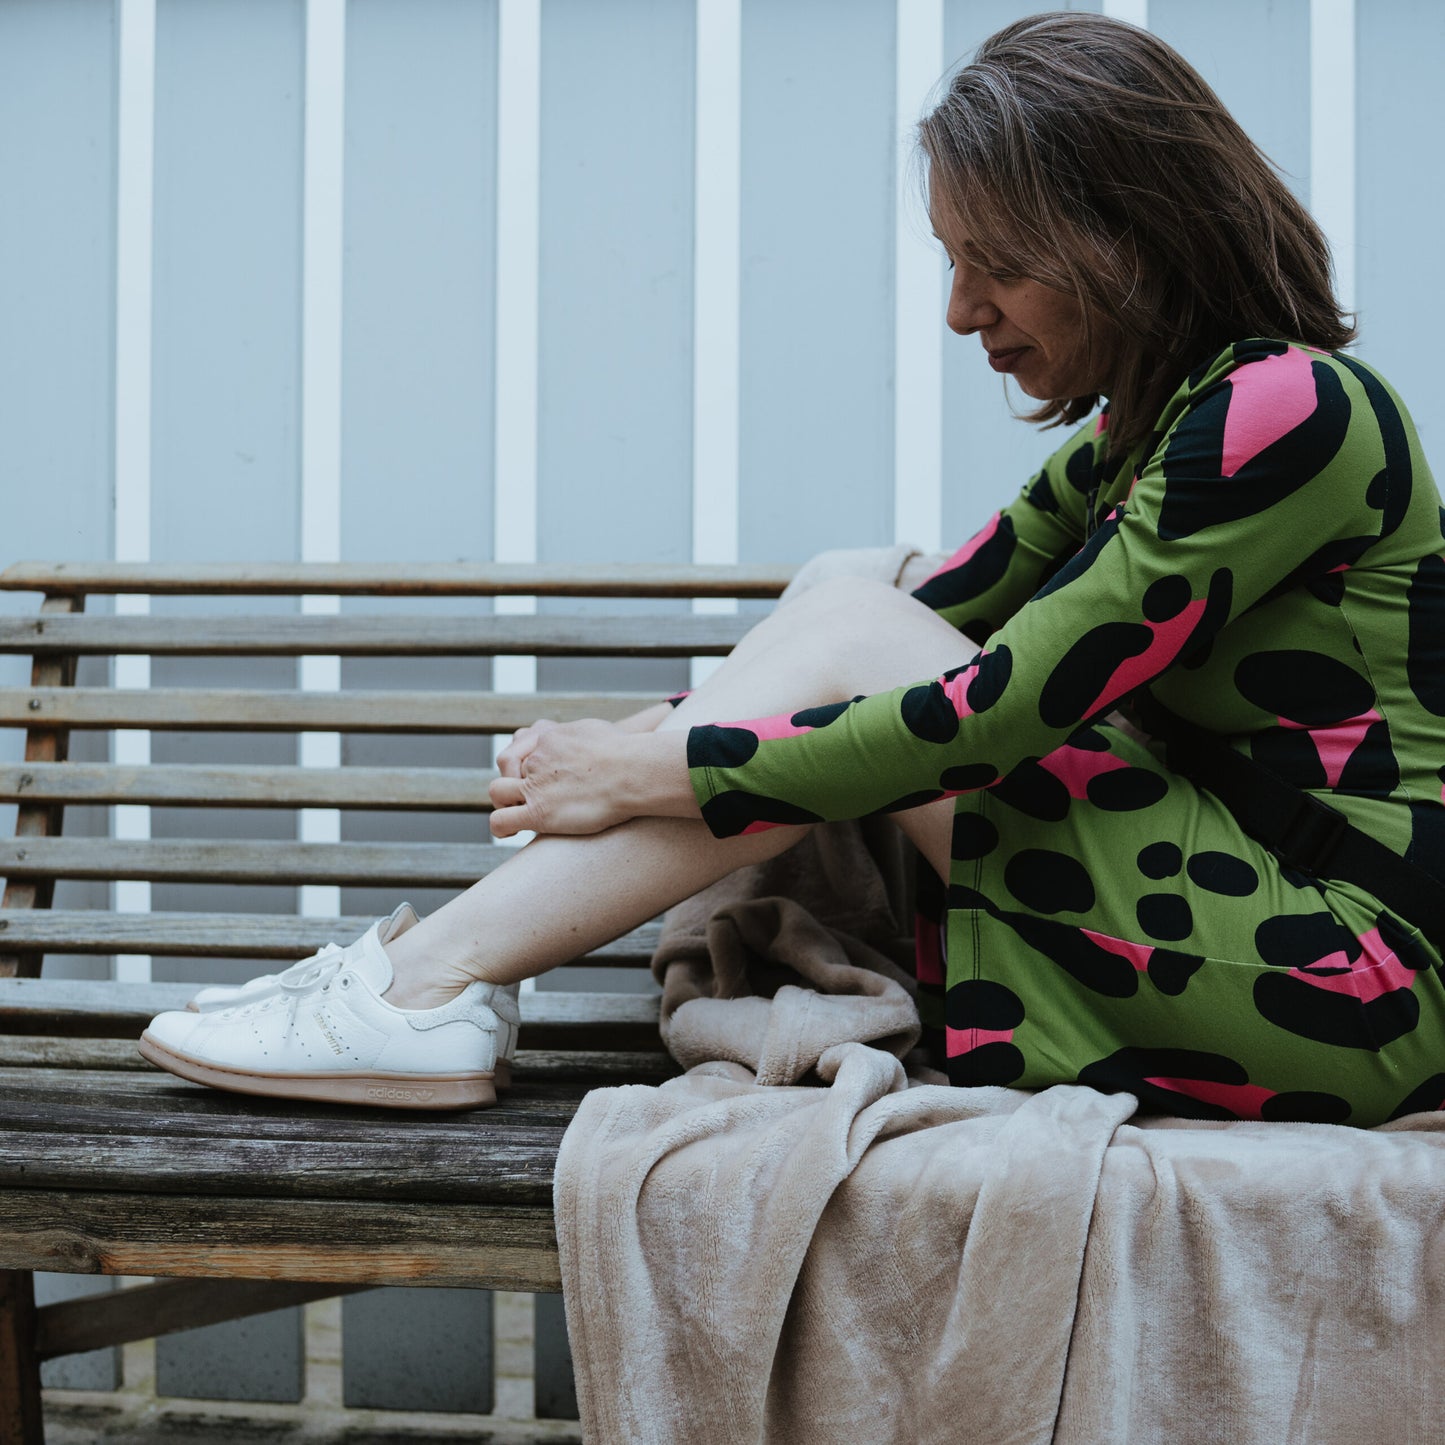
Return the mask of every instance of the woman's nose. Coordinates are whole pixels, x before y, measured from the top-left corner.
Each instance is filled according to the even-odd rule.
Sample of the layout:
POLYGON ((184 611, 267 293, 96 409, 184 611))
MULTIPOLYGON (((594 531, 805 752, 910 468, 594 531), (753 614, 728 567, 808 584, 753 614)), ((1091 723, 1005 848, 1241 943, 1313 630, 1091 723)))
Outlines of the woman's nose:
POLYGON ((961 335, 968 335, 994 324, 999 318, 1000 313, 990 297, 983 276, 959 266, 954 272, 946 312, 946 323, 950 330, 961 335))

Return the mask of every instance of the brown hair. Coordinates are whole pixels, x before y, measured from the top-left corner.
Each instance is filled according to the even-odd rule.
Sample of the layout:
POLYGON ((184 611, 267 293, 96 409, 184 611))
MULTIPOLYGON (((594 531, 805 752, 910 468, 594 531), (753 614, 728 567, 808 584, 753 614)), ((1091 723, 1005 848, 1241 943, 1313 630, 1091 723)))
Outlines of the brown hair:
MULTIPOLYGON (((958 223, 985 255, 1082 301, 1085 345, 1090 347, 1107 327, 1123 338, 1109 386, 1111 448, 1126 451, 1146 436, 1168 397, 1192 368, 1237 339, 1260 336, 1337 350, 1356 336, 1332 291, 1328 245, 1317 225, 1199 74, 1161 39, 1125 22, 1084 13, 1051 13, 1016 22, 991 37, 950 81, 944 97, 920 125, 919 139, 930 173, 934 206, 958 223)), ((1093 408, 1097 396, 1054 399, 1025 416, 1050 425, 1078 421, 1093 408)))

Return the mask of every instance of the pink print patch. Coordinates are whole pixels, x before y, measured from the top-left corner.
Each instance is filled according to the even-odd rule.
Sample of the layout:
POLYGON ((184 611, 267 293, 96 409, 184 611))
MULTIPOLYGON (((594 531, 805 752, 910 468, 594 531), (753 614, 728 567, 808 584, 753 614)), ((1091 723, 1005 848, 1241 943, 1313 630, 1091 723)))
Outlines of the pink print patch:
POLYGON ((1093 434, 1096 437, 1103 434, 1107 430, 1108 424, 1108 412, 1101 412, 1097 419, 1093 434))
POLYGON ((1144 652, 1121 663, 1088 710, 1089 715, 1114 702, 1164 670, 1178 655, 1192 634, 1207 605, 1207 599, 1195 599, 1174 617, 1159 623, 1144 622, 1153 631, 1153 639, 1144 652))
POLYGON ((1382 720, 1378 711, 1372 709, 1365 713, 1327 727, 1315 728, 1281 717, 1277 720, 1282 728, 1304 731, 1314 745, 1325 771, 1327 784, 1332 789, 1336 787, 1347 763, 1361 744, 1370 726, 1382 720))
POLYGON ((1147 968, 1154 950, 1154 946, 1118 939, 1083 928, 1079 930, 1094 943, 1109 952, 1126 960, 1139 972, 1144 972, 1147 968))
POLYGON ((916 918, 915 937, 915 974, 920 984, 943 985, 946 980, 944 929, 936 922, 920 916, 916 918))
POLYGON ((791 714, 782 714, 776 716, 753 720, 718 724, 717 726, 742 729, 756 734, 760 740, 771 740, 799 736, 811 732, 813 728, 794 725, 791 721, 791 714))
POLYGON ((996 533, 1001 517, 1001 512, 996 512, 978 533, 966 542, 933 573, 925 581, 930 581, 965 564, 996 533))
POLYGON ((967 690, 977 676, 979 662, 985 654, 981 652, 976 660, 961 672, 949 679, 940 678, 939 682, 945 695, 959 718, 963 719, 972 715, 973 711, 966 698, 967 690))
POLYGON ((1084 799, 1087 795, 1087 785, 1094 777, 1130 766, 1126 762, 1110 753, 1088 750, 1066 744, 1040 759, 1040 765, 1063 782, 1072 799, 1084 799))
POLYGON ((779 823, 761 820, 757 820, 750 823, 741 830, 740 836, 747 836, 770 830, 784 825, 779 823))
POLYGON ((970 1052, 986 1044, 1000 1042, 1012 1042, 1014 1030, 959 1029, 949 1026, 945 1028, 947 1057, 955 1057, 970 1052))
POLYGON ((1232 477, 1258 454, 1303 423, 1317 408, 1317 396, 1310 358, 1293 347, 1284 353, 1241 366, 1229 378, 1231 395, 1223 433, 1222 476, 1232 477))
POLYGON ((1368 1003, 1385 994, 1413 986, 1416 973, 1405 966, 1383 940, 1377 928, 1359 936, 1363 951, 1359 960, 1352 966, 1343 953, 1332 954, 1304 968, 1290 969, 1290 975, 1322 990, 1347 995, 1368 1003), (1325 973, 1315 971, 1322 969, 1339 970, 1325 973))
POLYGON ((1240 1118, 1261 1119, 1263 1104, 1275 1096, 1275 1092, 1261 1086, 1226 1084, 1207 1080, 1152 1077, 1144 1081, 1158 1087, 1222 1107, 1240 1118))

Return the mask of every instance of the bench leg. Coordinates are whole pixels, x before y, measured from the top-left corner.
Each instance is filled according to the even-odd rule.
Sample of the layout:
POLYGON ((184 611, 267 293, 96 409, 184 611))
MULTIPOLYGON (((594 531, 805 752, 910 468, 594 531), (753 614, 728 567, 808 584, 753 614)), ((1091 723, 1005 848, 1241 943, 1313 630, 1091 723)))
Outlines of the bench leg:
POLYGON ((35 1349, 36 1321, 32 1275, 30 1271, 0 1270, 0 1445, 43 1445, 44 1436, 38 1360, 35 1349))

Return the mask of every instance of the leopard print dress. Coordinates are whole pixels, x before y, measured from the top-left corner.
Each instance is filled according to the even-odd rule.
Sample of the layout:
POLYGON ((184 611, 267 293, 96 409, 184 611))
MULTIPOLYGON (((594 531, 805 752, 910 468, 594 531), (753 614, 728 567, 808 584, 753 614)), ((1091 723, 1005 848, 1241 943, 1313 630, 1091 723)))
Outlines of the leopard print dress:
POLYGON ((1197 1117, 1292 1118, 1366 1125, 1445 1104, 1445 974, 1438 946, 1351 882, 1303 875, 1242 832, 1220 800, 1165 765, 1162 752, 1105 719, 1155 700, 1342 811, 1350 821, 1434 876, 1445 879, 1445 586, 1440 499, 1409 416, 1390 387, 1360 360, 1267 339, 1234 344, 1184 380, 1144 443, 1122 458, 1109 455, 1106 412, 1076 433, 1005 508, 914 594, 976 641, 953 670, 885 693, 765 719, 697 727, 688 734, 688 767, 704 819, 716 835, 905 809, 947 796, 955 799, 951 878, 920 927, 919 970, 924 1006, 955 1083, 1036 1087, 1066 1081, 1135 1092, 1146 1107, 1197 1117))

